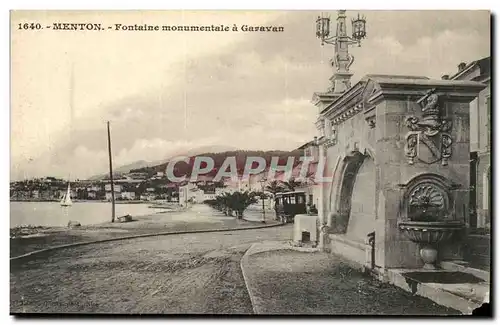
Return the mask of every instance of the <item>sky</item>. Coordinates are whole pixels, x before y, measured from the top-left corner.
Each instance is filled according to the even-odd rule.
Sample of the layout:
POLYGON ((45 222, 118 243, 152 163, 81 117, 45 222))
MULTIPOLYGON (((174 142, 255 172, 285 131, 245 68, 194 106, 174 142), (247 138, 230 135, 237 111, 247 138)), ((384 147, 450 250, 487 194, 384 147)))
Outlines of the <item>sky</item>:
MULTIPOLYGON (((327 90, 332 72, 329 61, 333 54, 333 46, 321 46, 315 35, 315 21, 319 11, 199 11, 57 12, 13 12, 11 19, 11 179, 51 176, 80 179, 107 172, 108 164, 106 120, 111 122, 113 161, 116 167, 141 160, 155 161, 196 148, 235 148, 253 150, 292 150, 313 138, 317 132, 314 125, 318 112, 311 99, 314 92, 327 90), (89 31, 19 30, 18 24, 33 20, 44 26, 58 22, 115 24, 186 25, 221 25, 284 26, 284 33, 221 32, 179 32, 89 31)), ((439 79, 442 75, 455 73, 460 62, 470 62, 490 55, 490 16, 488 11, 360 11, 367 19, 367 37, 360 46, 349 49, 356 59, 350 69, 354 73, 353 84, 367 74, 419 75, 439 79)), ((347 11, 348 23, 359 11, 347 11)), ((332 11, 332 26, 337 13, 332 11)))

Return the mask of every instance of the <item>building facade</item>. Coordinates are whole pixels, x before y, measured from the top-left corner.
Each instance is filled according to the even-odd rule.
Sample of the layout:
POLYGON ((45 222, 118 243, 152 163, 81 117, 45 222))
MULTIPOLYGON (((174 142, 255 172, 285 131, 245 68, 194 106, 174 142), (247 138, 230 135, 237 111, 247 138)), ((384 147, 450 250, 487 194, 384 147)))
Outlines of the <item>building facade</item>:
POLYGON ((462 62, 458 66, 458 71, 450 77, 446 75, 442 79, 479 81, 487 86, 479 94, 479 96, 470 103, 470 139, 471 163, 470 196, 471 194, 470 204, 471 210, 469 223, 471 228, 482 229, 489 231, 491 222, 490 208, 491 204, 491 118, 491 58, 487 57, 467 64, 462 62))
POLYGON ((120 193, 120 196, 122 200, 135 200, 136 196, 136 193, 132 191, 124 191, 120 193))

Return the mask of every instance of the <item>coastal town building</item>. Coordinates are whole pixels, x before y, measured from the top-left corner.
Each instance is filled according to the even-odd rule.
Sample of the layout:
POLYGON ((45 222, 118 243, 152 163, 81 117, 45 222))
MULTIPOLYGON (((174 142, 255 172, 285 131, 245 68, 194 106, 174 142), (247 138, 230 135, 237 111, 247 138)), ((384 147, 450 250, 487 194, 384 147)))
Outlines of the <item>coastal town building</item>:
MULTIPOLYGON (((116 193, 120 193, 122 190, 122 185, 118 184, 113 184, 114 192, 116 193)), ((106 184, 105 187, 105 191, 107 192, 111 192, 111 184, 106 184)))
POLYGON ((189 182, 184 185, 179 187, 179 205, 183 206, 187 206, 188 203, 192 201, 193 194, 192 190, 196 188, 196 185, 192 183, 189 182))
POLYGON ((135 200, 136 198, 136 193, 132 191, 125 191, 120 193, 120 198, 123 200, 135 200))
POLYGON ((32 194, 32 198, 37 199, 41 198, 40 197, 40 191, 38 190, 33 190, 31 196, 32 194))
POLYGON ((491 88, 491 57, 487 57, 468 63, 459 63, 457 72, 451 76, 443 76, 444 79, 457 80, 469 80, 481 82, 486 86, 470 104, 470 140, 471 162, 471 171, 470 190, 471 200, 470 204, 471 210, 471 216, 469 222, 471 228, 475 228, 489 230, 491 222, 490 218, 491 192, 491 174, 490 170, 491 162, 491 88))
POLYGON ((491 223, 491 188, 492 182, 491 173, 491 62, 490 56, 468 63, 459 63, 457 72, 450 77, 443 75, 443 79, 478 81, 486 86, 470 104, 470 193, 469 208, 470 212, 468 221, 469 227, 469 234, 465 245, 464 256, 468 262, 479 267, 488 268, 491 263, 491 239, 490 235, 491 223))
MULTIPOLYGON (((104 188, 105 188, 105 200, 110 201, 112 200, 111 184, 106 184, 104 188)), ((122 192, 122 185, 116 184, 115 183, 113 187, 114 189, 114 195, 115 199, 119 197, 121 192, 122 192)))
MULTIPOLYGON (((319 197, 320 193, 319 191, 320 185, 317 180, 317 176, 323 176, 323 174, 318 175, 317 171, 319 159, 319 151, 318 140, 316 136, 313 140, 308 142, 298 148, 298 149, 303 151, 302 161, 308 161, 308 167, 307 171, 305 175, 305 179, 298 179, 300 184, 297 188, 297 190, 305 191, 307 204, 313 206, 317 207, 319 203, 319 197)), ((293 175, 298 175, 302 172, 303 162, 294 169, 293 175)))

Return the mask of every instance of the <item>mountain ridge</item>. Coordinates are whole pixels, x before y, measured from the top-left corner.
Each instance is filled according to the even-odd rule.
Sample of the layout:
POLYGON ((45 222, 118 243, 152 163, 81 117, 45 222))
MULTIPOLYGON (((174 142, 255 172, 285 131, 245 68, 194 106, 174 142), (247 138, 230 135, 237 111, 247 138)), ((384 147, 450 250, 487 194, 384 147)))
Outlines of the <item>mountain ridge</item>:
MULTIPOLYGON (((232 150, 216 152, 200 152, 202 149, 194 149, 181 155, 172 155, 168 158, 153 162, 149 162, 142 160, 118 167, 113 173, 114 177, 120 177, 124 174, 136 172, 141 173, 147 173, 150 177, 154 175, 158 172, 165 172, 168 164, 173 159, 177 157, 189 157, 189 163, 181 162, 177 162, 174 168, 174 174, 177 176, 190 175, 194 162, 194 158, 200 156, 213 158, 214 162, 214 167, 213 172, 216 172, 221 166, 227 157, 234 156, 236 161, 238 172, 242 171, 245 167, 247 157, 261 157, 265 159, 267 166, 271 161, 272 157, 278 157, 278 165, 285 165, 289 157, 299 158, 303 153, 299 150, 288 151, 280 150, 232 150)), ((91 180, 98 180, 105 179, 109 176, 106 174, 101 174, 88 179, 91 180)))

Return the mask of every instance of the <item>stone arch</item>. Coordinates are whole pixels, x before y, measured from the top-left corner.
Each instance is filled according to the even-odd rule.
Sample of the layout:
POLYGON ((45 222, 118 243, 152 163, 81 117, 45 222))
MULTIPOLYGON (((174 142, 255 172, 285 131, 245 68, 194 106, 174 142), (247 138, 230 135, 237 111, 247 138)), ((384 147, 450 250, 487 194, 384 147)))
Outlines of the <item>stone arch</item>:
POLYGON ((329 208, 328 211, 329 215, 328 216, 327 223, 329 227, 332 227, 332 219, 334 214, 336 214, 336 211, 334 207, 336 199, 340 190, 340 183, 335 180, 341 179, 342 171, 343 173, 345 155, 338 156, 332 175, 333 174, 332 180, 330 186, 330 191, 329 191, 327 204, 329 208))
MULTIPOLYGON (((373 170, 373 176, 374 174, 374 160, 369 155, 365 155, 357 151, 356 151, 344 157, 342 164, 338 173, 336 173, 337 184, 337 188, 332 195, 332 216, 331 226, 334 233, 346 233, 348 229, 351 212, 353 192, 358 174, 364 162, 369 161, 369 168, 373 170)), ((374 179, 371 183, 374 189, 375 187, 375 183, 374 179)), ((375 190, 373 190, 373 197, 375 194, 375 190)))

